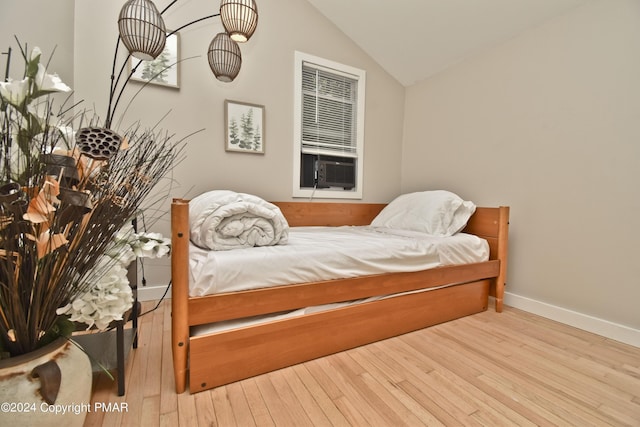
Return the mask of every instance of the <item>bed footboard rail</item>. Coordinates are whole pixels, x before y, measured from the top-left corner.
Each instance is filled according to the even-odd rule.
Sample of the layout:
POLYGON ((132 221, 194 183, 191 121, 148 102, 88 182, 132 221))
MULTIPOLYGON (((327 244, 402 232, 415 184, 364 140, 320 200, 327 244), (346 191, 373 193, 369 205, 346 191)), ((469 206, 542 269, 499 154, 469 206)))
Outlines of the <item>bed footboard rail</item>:
POLYGON ((188 262, 189 256, 189 200, 174 199, 171 208, 171 230, 172 252, 171 263, 172 285, 171 303, 172 307, 172 348, 174 372, 177 393, 185 392, 187 375, 189 342, 188 301, 189 289, 189 266, 188 262))
POLYGON ((503 306, 503 300, 507 277, 508 244, 509 212, 509 207, 504 206, 499 208, 500 209, 499 218, 499 234, 497 252, 498 252, 497 257, 501 262, 499 275, 496 279, 496 297, 496 312, 502 312, 503 306))
POLYGON ((477 207, 475 212, 470 219, 463 232, 473 234, 483 238, 488 242, 490 249, 490 260, 500 260, 500 268, 499 273, 492 284, 490 294, 495 297, 495 308, 497 312, 501 312, 503 308, 503 300, 506 283, 507 268, 508 262, 508 247, 509 217, 510 209, 507 205, 497 207, 477 207))

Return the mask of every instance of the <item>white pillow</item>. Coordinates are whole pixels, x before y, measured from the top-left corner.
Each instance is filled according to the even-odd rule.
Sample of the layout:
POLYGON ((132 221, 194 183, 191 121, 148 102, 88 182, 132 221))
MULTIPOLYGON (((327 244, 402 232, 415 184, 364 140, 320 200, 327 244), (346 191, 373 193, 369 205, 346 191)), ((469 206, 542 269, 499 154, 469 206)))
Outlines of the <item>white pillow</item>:
POLYGON ((374 219, 371 224, 373 226, 418 231, 435 236, 450 236, 462 230, 471 216, 475 211, 476 206, 473 202, 465 201, 455 194, 444 190, 434 190, 421 192, 409 193, 399 196, 385 207, 374 219))

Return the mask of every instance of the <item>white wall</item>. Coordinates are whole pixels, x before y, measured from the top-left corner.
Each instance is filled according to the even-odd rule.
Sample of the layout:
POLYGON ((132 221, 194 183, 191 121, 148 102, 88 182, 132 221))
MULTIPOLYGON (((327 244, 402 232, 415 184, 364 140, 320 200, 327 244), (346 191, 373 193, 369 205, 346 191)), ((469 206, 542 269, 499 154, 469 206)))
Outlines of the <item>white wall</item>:
MULTIPOLYGON (((367 74, 365 141, 365 165, 364 202, 388 201, 400 192, 401 140, 404 110, 404 88, 385 72, 321 14, 306 1, 288 0, 258 0, 259 22, 257 31, 248 43, 241 45, 243 60, 242 70, 236 80, 229 84, 218 82, 210 71, 206 56, 208 45, 215 34, 223 30, 218 18, 199 23, 180 32, 181 57, 200 56, 181 63, 180 90, 154 86, 145 88, 126 112, 125 122, 139 119, 152 124, 170 110, 170 114, 160 125, 180 137, 200 129, 205 130, 188 139, 186 159, 174 169, 171 197, 193 197, 208 189, 228 189, 257 194, 269 200, 290 200, 292 179, 293 91, 294 51, 298 50, 365 70, 367 74), (224 152, 223 102, 226 98, 266 106, 265 155, 224 152)), ((115 42, 117 35, 117 17, 123 1, 78 0, 75 12, 75 89, 78 95, 96 104, 98 114, 104 115, 115 42)), ((192 20, 217 12, 218 3, 205 0, 185 0, 177 3, 165 16, 167 28, 172 29, 192 20)), ((150 285, 168 282, 169 276, 168 259, 157 262, 147 262, 146 274, 150 285)), ((163 214, 161 221, 153 229, 169 235, 168 215, 163 214)), ((162 9, 169 1, 157 1, 158 8, 162 9)), ((168 198, 162 209, 168 211, 168 198)))
POLYGON ((595 0, 480 56, 464 62, 407 90, 402 169, 402 192, 431 188, 448 188, 483 205, 511 205, 511 239, 507 291, 516 296, 640 330, 640 263, 637 258, 640 232, 635 223, 640 209, 640 3, 633 0, 595 0))
MULTIPOLYGON (((74 0, 56 0, 55 2, 38 0, 8 0, 2 2, 0 10, 0 52, 7 52, 7 48, 11 47, 12 51, 11 60, 11 78, 22 79, 24 70, 24 64, 19 47, 15 39, 16 35, 22 45, 26 45, 29 52, 35 45, 42 50, 42 62, 46 64, 50 60, 48 71, 59 75, 63 82, 70 86, 73 85, 73 10, 74 0)), ((4 79, 6 60, 6 55, 1 55, 0 60, 0 78, 4 79)))

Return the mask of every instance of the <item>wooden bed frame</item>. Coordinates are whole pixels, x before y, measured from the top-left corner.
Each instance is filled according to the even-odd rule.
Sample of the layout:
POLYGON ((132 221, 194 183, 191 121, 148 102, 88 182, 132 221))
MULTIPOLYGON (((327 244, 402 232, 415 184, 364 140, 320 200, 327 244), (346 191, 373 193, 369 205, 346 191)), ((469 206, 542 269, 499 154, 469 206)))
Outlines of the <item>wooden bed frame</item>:
MULTIPOLYGON (((309 360, 486 310, 490 293, 495 297, 496 311, 501 312, 506 277, 509 207, 478 208, 464 231, 486 238, 490 246, 490 260, 486 262, 437 268, 413 273, 395 273, 284 286, 190 298, 188 257, 189 253, 189 200, 175 199, 172 204, 172 346, 176 391, 181 394, 187 388, 187 373, 189 378, 189 388, 192 393, 219 386, 309 360), (325 311, 204 336, 190 336, 190 327, 213 322, 296 309, 311 306, 433 287, 454 283, 454 286, 325 311)), ((287 202, 274 202, 281 210, 291 226, 316 225, 368 225, 385 204, 287 202)))

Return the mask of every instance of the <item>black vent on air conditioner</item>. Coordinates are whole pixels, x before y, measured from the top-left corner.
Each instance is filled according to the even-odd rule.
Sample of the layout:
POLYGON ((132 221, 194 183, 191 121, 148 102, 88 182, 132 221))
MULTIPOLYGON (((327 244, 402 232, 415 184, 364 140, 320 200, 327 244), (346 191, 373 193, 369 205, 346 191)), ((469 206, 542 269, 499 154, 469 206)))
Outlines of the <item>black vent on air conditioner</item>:
POLYGON ((345 189, 351 189, 355 187, 355 164, 353 163, 339 161, 319 160, 317 165, 318 179, 318 187, 342 187, 345 189))

